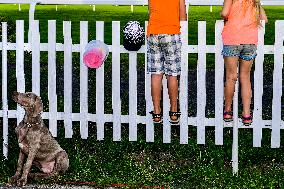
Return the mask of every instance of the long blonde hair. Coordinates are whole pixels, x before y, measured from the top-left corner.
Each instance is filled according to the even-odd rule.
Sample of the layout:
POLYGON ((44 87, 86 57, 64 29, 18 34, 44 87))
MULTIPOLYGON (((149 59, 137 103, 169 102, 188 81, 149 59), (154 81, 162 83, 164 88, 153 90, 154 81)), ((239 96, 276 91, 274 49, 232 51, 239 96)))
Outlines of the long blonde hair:
MULTIPOLYGON (((243 3, 242 1, 244 9, 246 9, 250 7, 254 8, 255 12, 255 21, 258 26, 261 26, 260 13, 261 15, 260 11, 261 13, 261 5, 260 0, 243 0, 243 3)), ((237 1, 239 0, 233 0, 233 3, 237 1)))
POLYGON ((260 0, 253 0, 253 6, 255 9, 255 13, 256 21, 259 26, 261 25, 260 15, 261 13, 260 14, 261 10, 261 5, 260 0))

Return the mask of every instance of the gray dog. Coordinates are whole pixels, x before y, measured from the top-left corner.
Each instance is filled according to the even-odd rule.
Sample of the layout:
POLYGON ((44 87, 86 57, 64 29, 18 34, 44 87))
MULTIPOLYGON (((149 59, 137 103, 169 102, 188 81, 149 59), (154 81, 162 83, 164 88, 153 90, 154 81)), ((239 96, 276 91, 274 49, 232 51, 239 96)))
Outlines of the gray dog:
POLYGON ((52 136, 48 129, 44 124, 41 115, 42 110, 43 112, 43 106, 40 97, 39 97, 33 93, 22 93, 14 92, 13 99, 15 101, 25 109, 25 114, 24 118, 15 129, 17 136, 20 149, 18 164, 16 172, 14 176, 9 179, 9 184, 16 184, 21 187, 27 183, 27 178, 46 178, 64 172, 68 169, 69 165, 69 161, 67 153, 63 150, 57 142, 52 136), (32 164, 39 168, 43 172, 37 173, 29 173, 31 168, 32 164), (23 167, 25 156, 27 159, 25 164, 23 167))

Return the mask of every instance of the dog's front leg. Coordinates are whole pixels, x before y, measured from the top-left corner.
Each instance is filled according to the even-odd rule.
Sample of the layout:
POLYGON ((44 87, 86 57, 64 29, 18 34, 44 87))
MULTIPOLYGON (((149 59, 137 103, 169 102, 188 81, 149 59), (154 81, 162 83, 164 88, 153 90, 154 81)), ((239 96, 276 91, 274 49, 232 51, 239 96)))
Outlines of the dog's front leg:
POLYGON ((27 176, 29 172, 32 165, 32 163, 36 154, 37 153, 40 146, 39 142, 34 141, 33 143, 35 144, 30 144, 28 158, 27 156, 27 160, 24 166, 23 171, 21 178, 17 181, 17 186, 24 186, 27 182, 27 176))
POLYGON ((18 162, 17 169, 15 175, 10 178, 8 182, 9 184, 13 184, 17 182, 17 181, 20 177, 24 161, 24 156, 25 158, 24 152, 23 154, 22 150, 20 150, 18 162))

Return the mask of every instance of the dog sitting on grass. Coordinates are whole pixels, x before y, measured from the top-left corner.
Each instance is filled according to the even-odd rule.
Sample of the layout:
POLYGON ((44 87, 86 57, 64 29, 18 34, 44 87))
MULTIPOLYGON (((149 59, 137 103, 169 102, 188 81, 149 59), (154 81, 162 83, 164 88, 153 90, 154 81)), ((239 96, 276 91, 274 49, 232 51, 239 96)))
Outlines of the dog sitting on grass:
POLYGON ((59 173, 64 173, 68 169, 69 165, 69 161, 67 153, 63 150, 57 142, 52 136, 47 127, 45 126, 41 116, 43 110, 43 106, 40 97, 32 93, 24 93, 14 92, 13 96, 13 100, 23 107, 25 110, 25 115, 23 119, 15 129, 17 136, 20 150, 17 169, 15 175, 9 179, 9 184, 15 184, 18 186, 24 186, 27 182, 27 178, 45 178, 53 176, 59 173), (30 173, 31 165, 34 165, 42 171, 38 173, 30 173), (24 159, 27 158, 25 165, 24 163, 24 159))

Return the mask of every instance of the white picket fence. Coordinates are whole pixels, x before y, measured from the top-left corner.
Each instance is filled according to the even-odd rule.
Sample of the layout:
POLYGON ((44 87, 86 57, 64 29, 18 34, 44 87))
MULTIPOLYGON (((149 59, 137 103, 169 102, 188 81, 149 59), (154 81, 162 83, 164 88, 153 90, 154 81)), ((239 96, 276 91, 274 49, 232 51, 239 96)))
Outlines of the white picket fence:
MULTIPOLYGON (((80 44, 73 44, 71 34, 71 22, 63 22, 64 44, 56 43, 56 21, 52 20, 48 21, 48 43, 40 43, 39 21, 32 21, 32 44, 24 43, 24 21, 18 20, 16 24, 16 43, 7 42, 7 23, 2 23, 2 42, 0 42, 0 49, 2 53, 2 98, 3 108, 0 112, 0 116, 3 120, 3 153, 7 158, 8 150, 8 118, 16 118, 20 121, 23 115, 23 111, 20 107, 16 110, 8 110, 8 104, 7 87, 7 51, 16 51, 16 65, 17 91, 25 93, 24 56, 24 51, 32 51, 32 91, 40 95, 40 51, 48 52, 48 88, 49 112, 43 112, 43 119, 49 119, 49 127, 53 136, 57 136, 57 120, 64 120, 66 138, 71 138, 73 134, 72 121, 80 121, 80 130, 81 138, 88 139, 88 122, 96 122, 98 140, 104 140, 104 122, 113 122, 113 141, 121 141, 121 123, 129 123, 129 141, 137 141, 137 124, 146 124, 146 142, 154 142, 154 126, 150 115, 137 115, 137 53, 146 53, 145 45, 137 52, 127 52, 120 43, 120 22, 116 21, 112 22, 112 43, 109 47, 112 57, 112 104, 113 114, 105 114, 104 97, 111 95, 104 92, 104 66, 96 70, 96 114, 88 113, 88 68, 82 63, 82 56, 85 46, 88 42, 88 22, 80 21, 80 44), (129 115, 121 115, 120 78, 120 53, 129 53, 129 115), (79 52, 81 56, 80 77, 80 113, 72 113, 72 52, 79 52), (56 75, 56 51, 64 51, 64 112, 57 112, 56 75)), ((238 100, 235 94, 234 122, 225 124, 223 120, 223 80, 224 66, 221 54, 222 44, 221 33, 223 26, 223 21, 217 21, 215 31, 215 45, 206 45, 206 22, 198 21, 198 45, 188 45, 188 22, 182 22, 182 72, 180 80, 180 108, 181 112, 180 131, 180 144, 187 144, 189 139, 188 130, 190 126, 195 126, 197 130, 197 144, 205 144, 205 128, 209 126, 215 127, 215 145, 223 145, 223 127, 234 127, 233 148, 233 162, 234 174, 238 169, 238 129, 245 128, 237 116, 238 100), (206 95, 206 53, 215 53, 215 118, 209 118, 205 117, 206 95), (197 72, 197 117, 188 117, 188 71, 188 53, 198 53, 197 72)), ((275 45, 264 45, 264 27, 260 28, 259 37, 258 55, 255 63, 254 84, 254 122, 250 128, 253 129, 253 147, 260 147, 262 139, 262 128, 268 128, 272 130, 271 141, 271 148, 280 148, 280 129, 284 129, 284 123, 281 119, 282 76, 284 46, 283 48, 284 21, 275 21, 275 45), (264 54, 274 54, 273 97, 272 120, 262 120, 263 74, 264 54)), ((171 143, 171 127, 168 118, 169 103, 165 79, 164 81, 164 93, 163 112, 164 116, 163 129, 163 143, 171 143)), ((146 112, 152 111, 152 107, 150 83, 150 75, 145 74, 145 88, 146 112)), ((96 22, 96 39, 104 42, 104 22, 96 22)))

